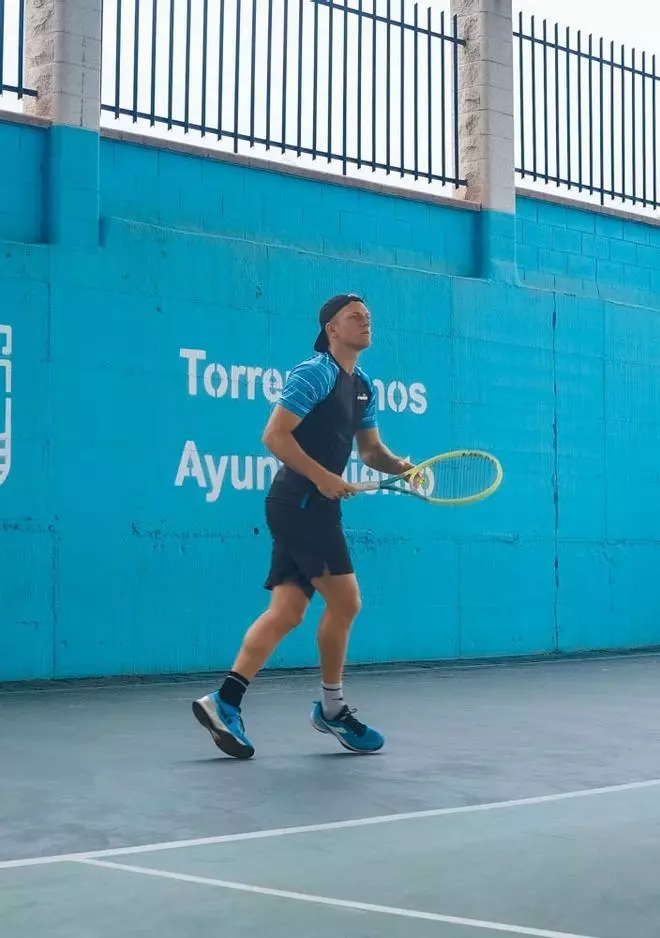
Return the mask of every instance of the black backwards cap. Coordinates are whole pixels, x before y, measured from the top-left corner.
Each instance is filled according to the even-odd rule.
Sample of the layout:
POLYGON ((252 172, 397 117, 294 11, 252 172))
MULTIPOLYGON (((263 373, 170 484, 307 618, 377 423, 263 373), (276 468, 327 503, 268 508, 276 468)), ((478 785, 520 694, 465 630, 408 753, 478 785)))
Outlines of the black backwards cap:
POLYGON ((356 294, 341 294, 333 297, 326 301, 319 312, 319 316, 320 332, 314 344, 314 349, 319 352, 327 352, 329 349, 329 345, 326 332, 326 327, 338 312, 351 302, 365 302, 362 298, 356 294))

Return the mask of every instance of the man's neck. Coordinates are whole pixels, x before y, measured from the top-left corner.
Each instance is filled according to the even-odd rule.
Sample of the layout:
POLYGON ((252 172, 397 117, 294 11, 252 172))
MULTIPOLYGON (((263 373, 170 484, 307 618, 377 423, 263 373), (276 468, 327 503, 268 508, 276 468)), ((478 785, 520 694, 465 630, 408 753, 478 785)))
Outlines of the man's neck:
POLYGON ((347 348, 343 346, 335 347, 330 346, 330 353, 346 373, 352 374, 356 365, 358 357, 358 352, 352 349, 347 348))

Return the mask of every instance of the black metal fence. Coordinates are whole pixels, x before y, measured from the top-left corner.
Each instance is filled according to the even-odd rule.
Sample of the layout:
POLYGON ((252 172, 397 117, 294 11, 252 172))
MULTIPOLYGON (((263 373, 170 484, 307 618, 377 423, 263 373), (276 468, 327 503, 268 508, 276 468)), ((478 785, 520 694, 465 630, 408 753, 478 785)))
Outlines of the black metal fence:
MULTIPOLYGON (((282 161, 396 182, 458 187, 466 184, 459 167, 459 54, 465 42, 458 35, 457 18, 410 0, 104 0, 102 94, 104 120, 126 126, 140 125, 146 133, 195 137, 233 152, 276 155, 282 161)), ((529 184, 567 189, 592 200, 625 202, 650 211, 660 208, 660 169, 658 153, 660 78, 655 56, 521 14, 513 36, 516 101, 516 173, 529 184)), ((0 0, 0 94, 20 98, 37 93, 25 87, 24 70, 26 0, 0 0)))
POLYGON ((517 159, 516 172, 525 179, 563 187, 604 200, 616 200, 654 209, 660 205, 657 128, 660 73, 656 71, 656 57, 610 42, 554 25, 550 29, 545 19, 539 28, 532 15, 526 32, 521 13, 514 37, 518 40, 515 58, 518 96, 517 159))
POLYGON ((24 87, 24 47, 25 25, 25 0, 0 0, 0 95, 11 94, 21 98, 26 95, 35 96, 37 93, 24 87))
POLYGON ((458 139, 458 57, 460 44, 456 21, 434 7, 422 8, 406 0, 133 0, 104 0, 102 111, 120 121, 200 137, 237 152, 269 152, 300 162, 331 164, 345 174, 356 172, 452 186, 464 185, 459 172, 458 139))

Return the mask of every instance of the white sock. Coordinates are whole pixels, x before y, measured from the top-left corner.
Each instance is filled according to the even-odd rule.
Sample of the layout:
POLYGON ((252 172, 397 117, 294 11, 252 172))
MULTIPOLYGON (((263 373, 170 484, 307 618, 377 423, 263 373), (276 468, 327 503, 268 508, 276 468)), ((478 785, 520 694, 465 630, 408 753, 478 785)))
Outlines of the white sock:
POLYGON ((322 708, 325 718, 330 720, 335 719, 344 707, 345 705, 343 694, 343 683, 333 684, 322 683, 322 690, 323 697, 322 708))

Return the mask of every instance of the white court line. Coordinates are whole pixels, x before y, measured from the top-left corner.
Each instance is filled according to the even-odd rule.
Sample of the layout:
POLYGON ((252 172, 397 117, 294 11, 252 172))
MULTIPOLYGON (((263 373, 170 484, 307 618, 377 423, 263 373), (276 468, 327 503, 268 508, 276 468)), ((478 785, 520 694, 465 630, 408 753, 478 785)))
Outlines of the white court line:
POLYGON ((477 929, 482 929, 538 938, 594 938, 589 936, 543 929, 507 924, 421 911, 333 898, 251 885, 124 864, 89 859, 76 861, 78 863, 127 872, 225 889, 346 909, 436 922, 477 929))
POLYGON ((332 822, 301 826, 159 843, 13 860, 0 861, 0 869, 6 869, 117 856, 122 856, 209 845, 361 827, 397 822, 542 804, 581 798, 660 787, 660 778, 651 780, 621 784, 621 785, 580 790, 499 802, 492 802, 332 822))

